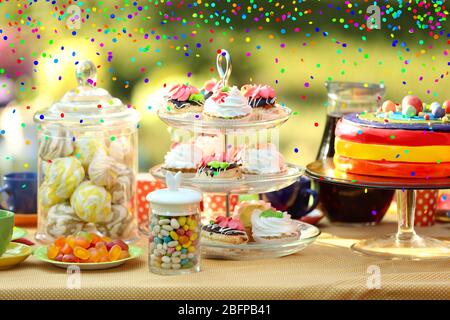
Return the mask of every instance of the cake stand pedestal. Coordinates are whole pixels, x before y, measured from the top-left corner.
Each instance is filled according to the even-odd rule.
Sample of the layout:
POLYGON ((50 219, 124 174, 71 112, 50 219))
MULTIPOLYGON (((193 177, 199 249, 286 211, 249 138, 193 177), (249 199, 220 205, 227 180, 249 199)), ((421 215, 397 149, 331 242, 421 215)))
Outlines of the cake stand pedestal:
POLYGON ((450 244, 447 242, 428 237, 424 237, 417 235, 414 229, 415 199, 417 190, 426 189, 450 189, 450 178, 444 178, 423 179, 417 178, 396 178, 369 176, 346 173, 335 169, 332 157, 324 160, 319 160, 309 164, 306 168, 306 174, 313 179, 322 180, 330 183, 358 187, 397 190, 397 202, 398 228, 397 233, 378 238, 369 239, 360 241, 352 245, 352 250, 358 253, 389 259, 418 260, 435 260, 450 259, 450 244))

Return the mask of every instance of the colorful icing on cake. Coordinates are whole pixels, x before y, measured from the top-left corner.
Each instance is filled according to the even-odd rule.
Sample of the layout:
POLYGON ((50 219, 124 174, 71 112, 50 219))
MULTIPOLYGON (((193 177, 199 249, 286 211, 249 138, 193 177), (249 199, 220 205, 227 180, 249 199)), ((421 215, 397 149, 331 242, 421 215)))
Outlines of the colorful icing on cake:
POLYGON ((171 87, 169 91, 168 96, 169 112, 173 113, 196 112, 202 112, 203 106, 205 99, 202 93, 198 89, 191 85, 178 84, 171 87))
POLYGON ((248 237, 246 232, 239 219, 235 219, 228 217, 220 216, 214 221, 210 221, 210 223, 202 227, 201 237, 203 241, 217 243, 242 244, 248 242, 248 237))
POLYGON ((207 178, 240 178, 242 174, 240 164, 232 157, 228 155, 223 154, 219 155, 207 156, 203 158, 197 170, 197 176, 207 178))
POLYGON ((271 87, 267 85, 256 85, 246 84, 241 89, 242 94, 248 99, 248 104, 253 108, 271 108, 276 106, 275 90, 271 87))
POLYGON ((450 109, 448 100, 442 106, 436 102, 424 106, 418 97, 408 96, 403 99, 401 106, 387 100, 378 112, 350 114, 343 117, 337 124, 336 133, 334 162, 337 169, 351 173, 368 175, 411 178, 450 177, 450 109))

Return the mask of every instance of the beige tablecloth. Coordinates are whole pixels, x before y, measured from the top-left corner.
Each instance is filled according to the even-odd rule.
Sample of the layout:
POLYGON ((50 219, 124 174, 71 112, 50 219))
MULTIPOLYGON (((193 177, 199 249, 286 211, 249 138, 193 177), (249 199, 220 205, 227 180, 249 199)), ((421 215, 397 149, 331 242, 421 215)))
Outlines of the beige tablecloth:
MULTIPOLYGON (((391 261, 357 255, 349 249, 349 245, 358 239, 382 235, 396 230, 395 217, 387 217, 381 225, 373 227, 358 227, 330 225, 325 222, 320 225, 322 232, 320 239, 300 253, 286 257, 277 259, 250 261, 235 261, 203 260, 201 273, 179 276, 160 276, 149 273, 146 253, 138 259, 115 269, 94 271, 81 271, 80 289, 68 289, 67 284, 70 279, 65 270, 40 262, 31 257, 15 269, 0 271, 0 299, 376 299, 450 299, 450 262, 391 261), (380 270, 380 288, 368 288, 367 283, 372 283, 373 270, 380 270)), ((418 233, 448 240, 450 235, 450 224, 438 224, 432 227, 418 229, 418 233)), ((146 247, 146 243, 143 239, 140 244, 146 247)))

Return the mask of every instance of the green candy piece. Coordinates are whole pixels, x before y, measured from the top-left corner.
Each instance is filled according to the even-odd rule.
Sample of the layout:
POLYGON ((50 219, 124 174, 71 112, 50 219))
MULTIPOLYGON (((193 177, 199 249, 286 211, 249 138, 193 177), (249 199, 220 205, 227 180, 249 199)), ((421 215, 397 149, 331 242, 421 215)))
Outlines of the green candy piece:
POLYGON ((283 213, 279 211, 275 211, 271 209, 270 209, 263 211, 260 215, 261 218, 271 218, 269 217, 278 218, 283 218, 283 213))
POLYGON ((200 104, 204 103, 205 100, 203 95, 200 93, 196 94, 191 94, 189 98, 188 97, 188 101, 195 102, 200 104))
POLYGON ((222 92, 230 92, 231 88, 227 86, 226 86, 222 88, 221 91, 222 92))
POLYGON ((228 168, 229 167, 229 163, 225 162, 216 161, 212 161, 207 163, 208 166, 215 169, 222 169, 224 170, 228 168))

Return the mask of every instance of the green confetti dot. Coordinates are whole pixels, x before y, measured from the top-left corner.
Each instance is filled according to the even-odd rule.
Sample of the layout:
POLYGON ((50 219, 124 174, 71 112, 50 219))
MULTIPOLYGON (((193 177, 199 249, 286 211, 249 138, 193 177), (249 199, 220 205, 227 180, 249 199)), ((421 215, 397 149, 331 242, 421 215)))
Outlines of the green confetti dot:
POLYGON ((281 70, 280 70, 283 75, 285 72, 285 68, 281 68, 281 70))
POLYGON ((391 139, 395 139, 395 135, 391 135, 390 137, 391 139))
POLYGON ((75 156, 76 158, 80 158, 81 154, 80 153, 76 153, 75 156))
POLYGON ((116 137, 115 136, 111 136, 110 139, 111 141, 115 141, 116 139, 116 137))
POLYGON ((5 69, 4 68, 0 68, 0 74, 4 74, 5 73, 5 69))
POLYGON ((26 123, 21 123, 21 127, 24 128, 26 127, 26 123))
POLYGON ((437 164, 440 164, 442 162, 439 160, 437 160, 437 164))

